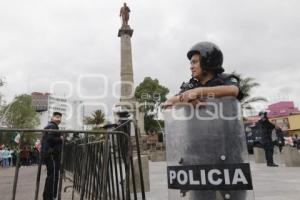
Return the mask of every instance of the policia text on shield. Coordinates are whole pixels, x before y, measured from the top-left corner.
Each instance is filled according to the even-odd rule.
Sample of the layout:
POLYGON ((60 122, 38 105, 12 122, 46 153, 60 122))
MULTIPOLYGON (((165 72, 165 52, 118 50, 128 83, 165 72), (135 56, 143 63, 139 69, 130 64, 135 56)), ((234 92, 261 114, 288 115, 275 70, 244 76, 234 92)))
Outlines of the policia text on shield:
POLYGON ((172 166, 168 167, 167 171, 168 175, 168 187, 174 189, 182 189, 211 190, 252 190, 252 184, 251 179, 250 168, 249 164, 244 163, 240 164, 235 164, 207 165, 202 165, 180 166, 172 166))
POLYGON ((223 60, 223 55, 219 47, 210 42, 200 42, 195 45, 188 51, 187 56, 190 61, 192 77, 188 82, 181 85, 179 93, 169 99, 163 104, 164 110, 168 172, 168 199, 177 200, 184 198, 191 200, 220 200, 224 199, 239 200, 253 200, 252 182, 244 131, 239 101, 243 96, 239 88, 239 79, 231 74, 225 74, 222 66, 223 60), (211 120, 201 120, 196 116, 201 116, 206 119, 211 120), (217 113, 218 117, 208 118, 217 113), (205 106, 196 106, 200 104, 205 106), (196 113, 192 116, 189 114, 196 113))

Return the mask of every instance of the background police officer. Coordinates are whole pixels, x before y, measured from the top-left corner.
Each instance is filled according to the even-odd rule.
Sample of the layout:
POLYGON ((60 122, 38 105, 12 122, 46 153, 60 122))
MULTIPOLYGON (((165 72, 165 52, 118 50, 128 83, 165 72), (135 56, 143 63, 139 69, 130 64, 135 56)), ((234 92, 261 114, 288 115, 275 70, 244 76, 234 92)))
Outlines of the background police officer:
POLYGON ((267 166, 272 167, 278 167, 278 165, 274 164, 273 157, 274 149, 274 145, 272 139, 272 132, 275 127, 275 125, 270 122, 267 116, 267 112, 262 111, 260 112, 259 113, 260 119, 257 123, 257 125, 260 129, 262 132, 262 143, 265 151, 265 155, 267 163, 267 166))
POLYGON ((277 140, 275 144, 276 145, 278 145, 279 149, 280 153, 281 152, 283 147, 285 144, 284 134, 282 130, 279 126, 275 126, 275 131, 277 139, 277 140))
MULTIPOLYGON (((63 139, 63 137, 61 133, 55 132, 45 132, 42 139, 42 155, 44 163, 46 166, 47 170, 47 174, 43 195, 43 200, 54 200, 57 196, 58 179, 59 175, 60 163, 60 156, 63 139)), ((58 112, 54 112, 52 116, 51 120, 48 124, 44 129, 59 129, 58 125, 61 123, 62 114, 58 112)))
POLYGON ((223 55, 219 47, 214 44, 210 42, 201 42, 196 44, 188 51, 187 56, 190 61, 190 67, 192 78, 188 82, 181 85, 179 94, 168 99, 163 105, 166 107, 171 106, 179 102, 189 102, 195 105, 196 104, 201 102, 201 99, 208 97, 206 96, 214 95, 214 97, 232 96, 236 97, 241 100, 242 94, 239 90, 239 79, 235 76, 231 74, 223 74, 224 70, 222 66, 223 60, 223 55))

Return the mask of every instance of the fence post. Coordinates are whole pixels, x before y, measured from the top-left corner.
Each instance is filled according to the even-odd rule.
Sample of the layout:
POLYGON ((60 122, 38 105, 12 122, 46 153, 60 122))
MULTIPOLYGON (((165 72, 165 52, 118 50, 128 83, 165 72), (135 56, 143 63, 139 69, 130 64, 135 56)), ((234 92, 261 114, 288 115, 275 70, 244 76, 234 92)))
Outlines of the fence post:
POLYGON ((87 168, 87 160, 88 158, 87 151, 88 135, 85 131, 84 138, 83 152, 84 158, 83 165, 84 165, 82 178, 81 179, 81 187, 80 196, 80 200, 83 200, 84 199, 85 189, 86 180, 87 168))
POLYGON ((77 181, 76 178, 77 180, 76 173, 76 160, 77 162, 75 155, 77 156, 76 153, 77 141, 75 140, 73 145, 72 152, 73 162, 71 168, 72 166, 73 174, 73 183, 72 196, 72 200, 74 200, 75 185, 77 181))
POLYGON ((105 134, 104 152, 103 162, 102 171, 101 175, 102 173, 101 194, 101 199, 107 200, 107 173, 108 167, 109 151, 109 146, 108 133, 105 134))
POLYGON ((12 200, 15 200, 17 187, 18 179, 20 164, 20 153, 21 153, 20 149, 20 145, 22 141, 23 132, 21 132, 20 135, 19 146, 18 144, 17 151, 17 158, 15 172, 13 187, 12 198, 12 200))
MULTIPOLYGON (((144 181, 142 167, 141 157, 140 153, 139 136, 139 130, 137 126, 136 121, 134 122, 135 130, 135 136, 137 152, 137 156, 139 168, 140 179, 141 189, 142 196, 142 200, 145 200, 146 199, 145 194, 144 181)), ((134 168, 134 166, 131 167, 134 168)))
MULTIPOLYGON (((38 171, 37 175, 36 184, 35 195, 34 200, 38 200, 39 190, 40 182, 41 172, 42 162, 43 164, 42 158, 43 160, 42 155, 42 146, 41 147, 41 148, 39 152, 39 158, 38 171)), ((42 144, 42 142, 41 140, 41 146, 42 144)))
POLYGON ((65 136, 63 132, 62 136, 63 135, 62 147, 61 148, 60 163, 59 177, 59 181, 58 196, 58 200, 61 200, 62 186, 62 181, 64 174, 64 156, 65 140, 65 136))

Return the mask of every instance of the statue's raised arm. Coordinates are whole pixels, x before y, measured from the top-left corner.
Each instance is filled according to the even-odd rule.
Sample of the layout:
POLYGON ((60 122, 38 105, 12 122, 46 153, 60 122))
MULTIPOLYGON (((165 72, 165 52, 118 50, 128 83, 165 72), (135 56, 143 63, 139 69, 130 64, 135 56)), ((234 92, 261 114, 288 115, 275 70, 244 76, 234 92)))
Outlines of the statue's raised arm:
POLYGON ((129 18, 130 8, 125 4, 127 3, 124 3, 122 8, 120 10, 120 16, 122 19, 122 26, 127 26, 128 24, 129 18))

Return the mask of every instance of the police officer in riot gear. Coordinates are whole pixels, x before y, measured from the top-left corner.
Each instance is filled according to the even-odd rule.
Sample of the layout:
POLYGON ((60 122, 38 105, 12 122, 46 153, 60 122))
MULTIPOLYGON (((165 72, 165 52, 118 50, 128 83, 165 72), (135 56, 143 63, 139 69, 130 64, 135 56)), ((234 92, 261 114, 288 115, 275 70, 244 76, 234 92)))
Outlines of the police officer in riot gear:
POLYGON ((257 125, 260 129, 262 133, 262 143, 265 151, 265 155, 267 163, 267 166, 272 167, 277 167, 279 166, 275 164, 273 160, 274 146, 272 139, 272 132, 275 127, 269 120, 267 116, 267 112, 263 111, 262 110, 259 114, 260 119, 257 123, 257 125))
MULTIPOLYGON (((195 106, 203 103, 206 99, 213 98, 218 98, 231 96, 241 100, 243 96, 239 86, 239 78, 231 74, 225 74, 222 66, 223 62, 223 55, 219 47, 213 43, 209 42, 201 42, 196 44, 188 51, 187 56, 190 61, 191 79, 187 82, 182 84, 178 94, 168 99, 163 105, 164 109, 180 103, 190 103, 195 106)), ((215 134, 213 139, 208 137, 207 130, 202 133, 199 131, 199 142, 191 142, 194 146, 189 149, 190 150, 196 147, 195 152, 200 153, 194 156, 196 161, 192 161, 193 163, 206 164, 214 163, 215 164, 225 163, 229 164, 236 163, 243 163, 243 159, 241 155, 244 147, 246 150, 246 144, 243 146, 240 142, 237 131, 230 128, 226 129, 223 130, 233 130, 232 132, 237 133, 237 135, 228 134, 220 135, 224 139, 220 139, 215 134), (218 156, 218 152, 222 152, 226 161, 222 161, 218 156), (217 144, 208 145, 208 141, 213 141, 217 144), (205 145, 205 155, 202 154, 205 145), (205 139, 200 137, 206 134, 205 139), (218 145, 222 146, 220 150, 218 145), (208 158, 209 156, 210 160, 204 160, 208 158), (197 145, 203 146, 198 148, 197 145), (230 145, 234 145, 233 149, 230 145)), ((188 194, 190 195, 189 199, 206 200, 213 200, 220 199, 219 196, 223 199, 228 199, 230 195, 231 200, 245 200, 247 197, 247 191, 219 191, 203 190, 201 191, 193 190, 188 194)), ((186 127, 190 132, 194 132, 193 127, 186 127)), ((184 196, 186 191, 181 191, 184 196)), ((218 126, 219 130, 223 128, 218 126)), ((185 165, 184 162, 179 163, 185 165)))
POLYGON ((239 78, 231 74, 225 74, 222 66, 223 60, 223 55, 221 51, 218 46, 213 43, 209 42, 201 42, 196 44, 188 51, 187 56, 191 63, 190 69, 192 74, 192 78, 188 82, 181 85, 179 94, 167 100, 163 105, 166 107, 171 106, 179 102, 189 102, 195 105, 201 103, 201 99, 205 98, 210 95, 214 95, 214 97, 232 96, 236 97, 240 100, 243 96, 239 89, 239 78))

